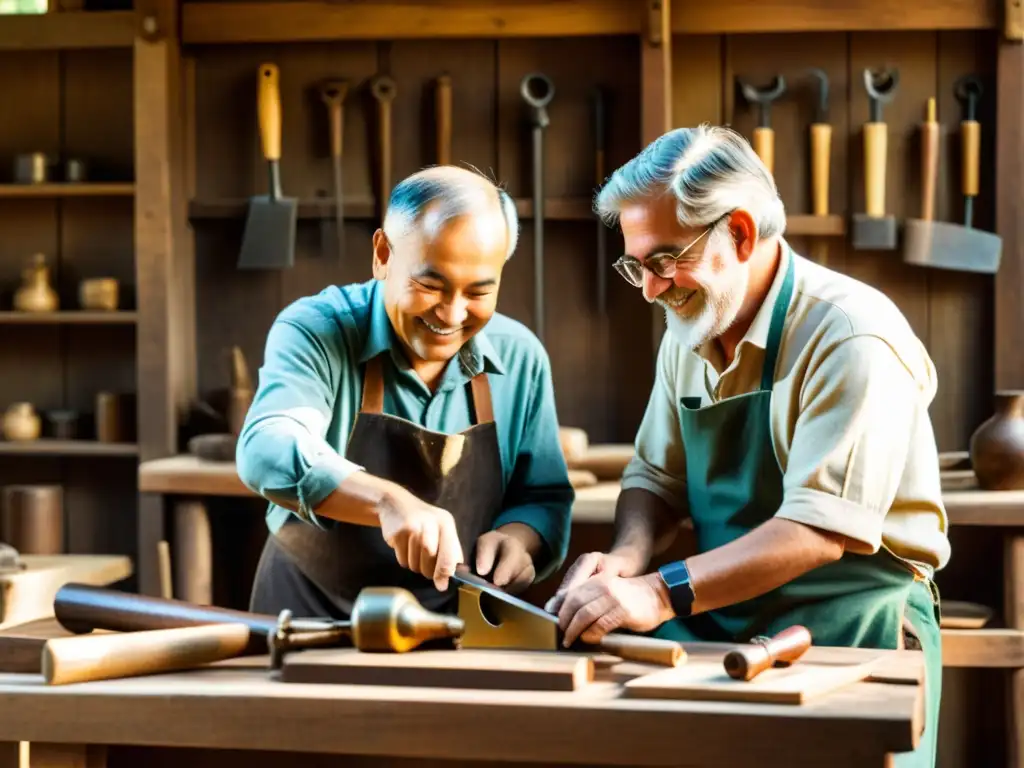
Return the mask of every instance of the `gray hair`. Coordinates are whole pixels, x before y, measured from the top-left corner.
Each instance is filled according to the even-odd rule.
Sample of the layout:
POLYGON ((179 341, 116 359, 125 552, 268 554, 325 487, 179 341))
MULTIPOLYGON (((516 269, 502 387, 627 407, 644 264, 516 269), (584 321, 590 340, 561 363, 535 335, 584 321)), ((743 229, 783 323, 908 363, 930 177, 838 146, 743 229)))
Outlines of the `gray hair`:
POLYGON ((491 213, 497 205, 505 223, 508 237, 506 261, 511 258, 517 246, 519 235, 519 221, 514 201, 504 189, 474 170, 450 166, 432 166, 405 178, 392 189, 382 228, 389 237, 400 237, 411 232, 417 227, 427 227, 435 233, 450 219, 465 215, 491 213))
POLYGON ((615 171, 596 197, 595 210, 606 223, 615 224, 623 204, 670 192, 677 199, 677 219, 685 227, 707 226, 738 207, 747 210, 756 222, 759 239, 781 235, 785 229, 785 210, 773 177, 742 135, 726 127, 702 124, 697 127, 675 129, 659 137, 627 163, 615 171))

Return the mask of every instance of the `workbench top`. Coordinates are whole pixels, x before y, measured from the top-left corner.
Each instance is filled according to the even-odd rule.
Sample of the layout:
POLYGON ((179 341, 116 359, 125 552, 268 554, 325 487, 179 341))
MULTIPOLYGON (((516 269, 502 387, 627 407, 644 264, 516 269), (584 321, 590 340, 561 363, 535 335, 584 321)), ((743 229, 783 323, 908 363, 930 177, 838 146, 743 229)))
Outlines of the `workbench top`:
MULTIPOLYGON (((140 463, 138 475, 140 491, 152 493, 205 496, 229 496, 252 497, 256 496, 239 479, 233 462, 210 462, 188 455, 182 455, 140 463)), ((1024 491, 987 491, 958 487, 944 492, 943 498, 951 525, 1011 526, 1024 524, 1024 491)), ((579 523, 611 523, 614 519, 614 510, 620 487, 618 482, 603 482, 590 487, 577 489, 572 515, 573 521, 579 523)))
MULTIPOLYGON (((912 651, 888 651, 873 677, 893 682, 864 681, 801 705, 625 699, 619 682, 595 682, 573 692, 475 690, 444 688, 283 683, 272 678, 263 657, 224 662, 191 672, 49 687, 36 675, 0 675, 0 740, 232 749, 446 759, 527 761, 597 765, 679 765, 681 750, 686 750, 686 766, 883 766, 885 753, 911 750, 922 727, 922 656, 912 651)), ((701 644, 686 647, 692 658, 714 653, 717 659, 729 646, 701 644)), ((805 658, 818 653, 854 656, 866 650, 813 648, 805 658)))

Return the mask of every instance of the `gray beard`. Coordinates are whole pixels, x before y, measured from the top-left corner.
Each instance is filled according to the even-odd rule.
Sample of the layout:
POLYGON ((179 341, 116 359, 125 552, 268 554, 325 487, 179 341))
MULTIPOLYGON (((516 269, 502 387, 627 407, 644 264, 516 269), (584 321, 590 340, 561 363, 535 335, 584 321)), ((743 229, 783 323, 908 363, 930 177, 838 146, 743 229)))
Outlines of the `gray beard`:
POLYGON ((674 309, 662 302, 658 302, 665 311, 667 329, 685 349, 696 350, 725 332, 733 323, 740 310, 748 286, 749 274, 748 269, 743 269, 734 282, 721 294, 711 295, 703 288, 690 301, 702 301, 703 305, 699 314, 692 318, 683 318, 674 309))

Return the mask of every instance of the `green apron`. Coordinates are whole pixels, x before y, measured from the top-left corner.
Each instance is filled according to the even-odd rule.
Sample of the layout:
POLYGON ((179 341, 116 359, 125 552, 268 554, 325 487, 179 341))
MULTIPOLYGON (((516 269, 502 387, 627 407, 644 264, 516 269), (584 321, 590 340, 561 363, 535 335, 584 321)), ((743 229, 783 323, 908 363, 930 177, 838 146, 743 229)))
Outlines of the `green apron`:
MULTIPOLYGON (((896 767, 934 766, 941 685, 941 650, 937 588, 884 547, 875 555, 844 554, 840 560, 818 568, 762 596, 741 603, 661 625, 651 634, 680 641, 745 642, 758 635, 772 635, 796 623, 809 628, 815 645, 897 649, 906 617, 920 642, 926 661, 926 728, 917 750, 896 756, 896 767)), ((760 389, 700 408, 700 398, 683 398, 680 407, 681 432, 686 454, 687 492, 699 552, 706 552, 735 540, 773 517, 783 501, 783 476, 775 456, 770 431, 771 390, 785 320, 794 288, 794 255, 785 245, 782 266, 786 269, 782 288, 773 308, 760 389)))

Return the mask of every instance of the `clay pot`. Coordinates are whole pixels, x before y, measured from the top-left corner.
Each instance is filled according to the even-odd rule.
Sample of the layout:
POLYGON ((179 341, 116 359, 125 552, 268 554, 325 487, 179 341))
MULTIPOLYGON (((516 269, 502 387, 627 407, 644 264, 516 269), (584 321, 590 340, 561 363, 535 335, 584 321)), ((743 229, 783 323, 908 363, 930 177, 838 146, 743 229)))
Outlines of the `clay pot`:
POLYGON ((995 409, 993 415, 978 427, 970 439, 971 460, 980 488, 986 490, 1011 490, 1024 489, 1024 391, 1002 391, 995 394, 995 409))
POLYGON ((32 312, 48 312, 57 310, 59 306, 59 301, 56 291, 51 287, 49 269, 46 265, 44 254, 37 254, 33 257, 31 265, 22 271, 22 284, 14 295, 14 308, 19 311, 32 312))
POLYGON ((14 403, 6 410, 3 420, 3 432, 5 439, 12 441, 28 441, 38 439, 41 431, 41 420, 31 404, 26 402, 14 403))

